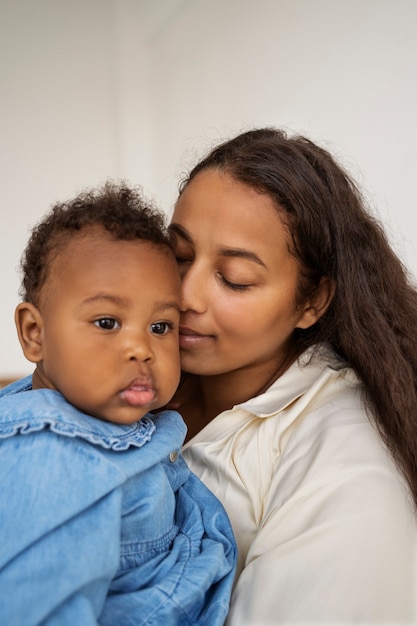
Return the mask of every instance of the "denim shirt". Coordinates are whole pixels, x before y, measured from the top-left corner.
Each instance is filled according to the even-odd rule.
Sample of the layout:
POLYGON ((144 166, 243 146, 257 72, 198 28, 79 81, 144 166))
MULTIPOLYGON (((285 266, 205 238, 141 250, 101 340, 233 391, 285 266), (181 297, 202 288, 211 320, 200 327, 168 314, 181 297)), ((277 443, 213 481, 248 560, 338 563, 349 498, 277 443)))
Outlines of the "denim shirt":
POLYGON ((227 614, 236 561, 236 548, 229 521, 221 504, 188 468, 179 452, 186 428, 179 414, 170 410, 147 416, 133 425, 117 425, 84 415, 67 402, 60 393, 47 389, 31 390, 31 376, 0 390, 0 529, 0 617, 2 626, 29 626, 33 625, 86 626, 97 624, 119 626, 152 624, 163 626, 195 624, 213 626, 222 625, 227 614))

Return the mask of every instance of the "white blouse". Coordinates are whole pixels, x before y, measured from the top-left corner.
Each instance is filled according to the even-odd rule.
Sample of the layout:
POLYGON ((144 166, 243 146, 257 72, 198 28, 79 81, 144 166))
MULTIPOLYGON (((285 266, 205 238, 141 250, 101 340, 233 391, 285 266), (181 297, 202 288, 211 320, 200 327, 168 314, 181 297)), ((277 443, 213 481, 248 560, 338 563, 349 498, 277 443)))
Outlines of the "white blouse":
POLYGON ((320 356, 306 365, 296 363, 263 394, 220 414, 184 447, 184 456, 192 469, 223 503, 231 519, 239 549, 238 577, 235 585, 227 626, 262 626, 292 624, 417 624, 417 523, 411 497, 403 479, 366 414, 361 396, 361 386, 351 369, 343 368, 325 348, 320 356))

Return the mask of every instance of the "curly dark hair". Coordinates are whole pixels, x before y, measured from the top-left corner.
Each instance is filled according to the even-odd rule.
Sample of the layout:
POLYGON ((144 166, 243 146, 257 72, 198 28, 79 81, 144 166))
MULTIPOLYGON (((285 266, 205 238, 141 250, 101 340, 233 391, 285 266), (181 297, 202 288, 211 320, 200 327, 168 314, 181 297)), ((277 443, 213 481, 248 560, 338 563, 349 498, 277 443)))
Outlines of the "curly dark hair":
POLYGON ((52 208, 34 228, 22 257, 21 262, 22 281, 19 293, 24 300, 37 305, 41 289, 47 277, 51 261, 65 243, 74 233, 88 226, 100 225, 117 240, 132 240, 139 239, 172 248, 167 234, 164 215, 155 208, 142 194, 139 188, 132 188, 123 183, 117 184, 108 180, 101 188, 85 190, 72 200, 56 203, 52 208))
POLYGON ((299 356, 305 349, 321 342, 330 342, 338 354, 350 364, 364 384, 367 406, 382 437, 407 480, 417 507, 417 291, 406 269, 392 249, 381 225, 369 212, 355 183, 329 152, 302 136, 291 136, 276 128, 264 128, 249 131, 219 145, 197 164, 180 186, 180 193, 199 172, 208 168, 214 168, 270 197, 285 219, 292 237, 294 253, 300 262, 301 276, 298 287, 297 304, 301 303, 314 293, 322 277, 329 277, 335 285, 335 293, 329 308, 320 320, 307 330, 296 329, 293 339, 296 352, 299 356))

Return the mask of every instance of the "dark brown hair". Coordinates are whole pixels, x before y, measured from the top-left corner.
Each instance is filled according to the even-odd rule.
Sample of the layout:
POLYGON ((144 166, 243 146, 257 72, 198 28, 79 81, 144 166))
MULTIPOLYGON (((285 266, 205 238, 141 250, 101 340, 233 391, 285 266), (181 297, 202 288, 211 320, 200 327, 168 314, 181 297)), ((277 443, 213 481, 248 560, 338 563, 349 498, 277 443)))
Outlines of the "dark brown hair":
POLYGON ((100 225, 116 239, 125 240, 140 239, 170 248, 170 242, 167 233, 163 214, 156 210, 149 201, 145 200, 138 188, 130 188, 124 183, 117 184, 109 181, 100 188, 83 191, 72 200, 55 204, 50 211, 33 229, 21 261, 22 280, 20 294, 23 299, 36 305, 39 297, 40 291, 46 279, 51 260, 74 233, 88 226, 100 225))
POLYGON ((191 172, 181 185, 180 193, 201 170, 216 168, 273 199, 279 211, 283 211, 293 242, 293 252, 300 261, 301 273, 297 299, 298 305, 315 291, 322 277, 329 277, 335 285, 334 297, 324 316, 308 330, 295 330, 294 341, 299 356, 306 348, 322 342, 330 342, 338 354, 350 364, 364 384, 367 405, 382 437, 408 482, 417 507, 417 292, 404 266, 393 251, 381 226, 366 208, 361 194, 352 179, 328 152, 304 136, 290 136, 278 129, 265 128, 246 132, 214 148, 191 172))

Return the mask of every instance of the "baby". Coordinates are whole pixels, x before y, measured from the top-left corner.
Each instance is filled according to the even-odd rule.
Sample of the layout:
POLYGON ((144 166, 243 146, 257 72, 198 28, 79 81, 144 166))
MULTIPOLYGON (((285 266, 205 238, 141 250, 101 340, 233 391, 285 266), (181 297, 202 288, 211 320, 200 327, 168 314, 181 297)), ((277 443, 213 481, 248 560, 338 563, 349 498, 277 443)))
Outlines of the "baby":
POLYGON ((36 366, 33 374, 0 390, 0 526, 3 532, 0 547, 0 612, 3 624, 88 626, 92 624, 125 625, 221 625, 226 618, 237 553, 228 519, 220 503, 189 470, 179 453, 187 430, 178 412, 149 413, 167 404, 177 388, 180 375, 178 339, 180 279, 162 217, 133 188, 108 182, 102 189, 84 192, 70 202, 57 204, 34 229, 22 260, 22 301, 16 308, 15 321, 24 356, 36 366))

